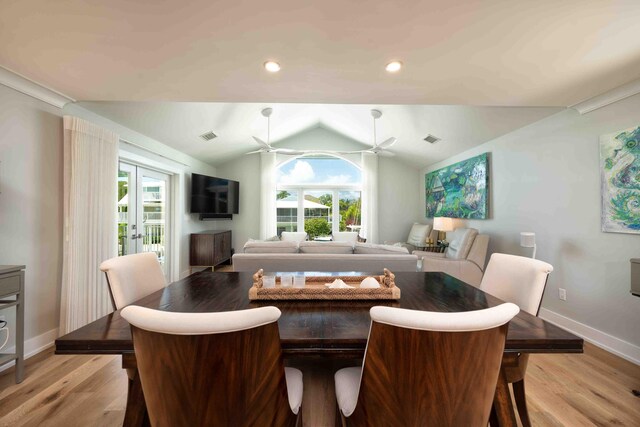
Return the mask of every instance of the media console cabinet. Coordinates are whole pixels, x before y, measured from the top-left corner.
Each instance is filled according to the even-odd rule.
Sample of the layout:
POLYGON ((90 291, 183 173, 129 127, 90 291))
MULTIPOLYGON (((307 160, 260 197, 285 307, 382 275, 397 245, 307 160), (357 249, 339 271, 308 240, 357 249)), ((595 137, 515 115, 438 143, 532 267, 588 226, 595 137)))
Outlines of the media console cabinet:
POLYGON ((214 269, 214 267, 220 264, 231 260, 232 253, 231 244, 231 230, 220 231, 216 230, 199 232, 190 234, 190 273, 193 273, 192 269, 205 267, 214 269))

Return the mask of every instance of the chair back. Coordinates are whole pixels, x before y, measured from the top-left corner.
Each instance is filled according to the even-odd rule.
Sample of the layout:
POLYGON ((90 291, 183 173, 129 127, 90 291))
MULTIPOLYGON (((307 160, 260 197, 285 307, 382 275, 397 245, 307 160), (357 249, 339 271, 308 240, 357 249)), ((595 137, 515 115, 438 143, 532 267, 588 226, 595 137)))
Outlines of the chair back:
POLYGON ((289 404, 277 322, 281 312, 276 307, 269 307, 218 313, 171 313, 130 305, 122 310, 122 315, 131 325, 136 359, 150 421, 152 426, 254 426, 258 425, 295 426, 296 417, 289 404))
POLYGON ((487 425, 494 396, 506 338, 508 323, 520 310, 513 304, 503 304, 489 309, 459 313, 436 313, 385 307, 372 307, 371 312, 372 323, 365 357, 357 403, 354 411, 349 417, 350 424, 357 426, 368 426, 371 420, 377 420, 376 425, 413 426, 452 426, 487 425))
POLYGON ((553 270, 553 266, 545 262, 530 258, 506 254, 494 253, 490 259, 480 285, 480 289, 500 299, 517 304, 522 310, 537 316, 549 274, 553 270))
POLYGON ((100 264, 100 270, 105 272, 113 305, 115 309, 120 309, 166 286, 166 280, 163 272, 155 253, 147 253, 133 254, 109 259, 100 264))

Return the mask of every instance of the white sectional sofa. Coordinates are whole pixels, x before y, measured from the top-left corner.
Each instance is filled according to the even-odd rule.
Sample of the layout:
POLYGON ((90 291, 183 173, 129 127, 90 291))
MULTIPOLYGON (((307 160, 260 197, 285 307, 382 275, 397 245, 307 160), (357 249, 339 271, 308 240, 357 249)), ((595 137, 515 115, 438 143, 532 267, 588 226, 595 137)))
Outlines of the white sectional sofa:
POLYGON ((254 272, 261 268, 267 271, 358 271, 375 273, 382 272, 386 267, 393 272, 402 271, 416 271, 418 257, 409 253, 406 248, 395 246, 345 242, 341 241, 325 242, 304 241, 296 244, 285 241, 266 242, 250 241, 244 246, 244 253, 235 254, 232 259, 234 271, 245 271, 254 272))

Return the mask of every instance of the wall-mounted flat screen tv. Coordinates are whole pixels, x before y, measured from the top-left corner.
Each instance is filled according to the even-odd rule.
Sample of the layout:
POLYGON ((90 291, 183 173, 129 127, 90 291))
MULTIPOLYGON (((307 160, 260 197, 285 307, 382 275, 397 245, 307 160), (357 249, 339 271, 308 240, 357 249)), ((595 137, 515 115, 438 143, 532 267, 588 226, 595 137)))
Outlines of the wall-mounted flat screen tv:
POLYGON ((239 213, 239 182, 226 179, 197 174, 193 173, 191 179, 191 213, 228 215, 239 213))

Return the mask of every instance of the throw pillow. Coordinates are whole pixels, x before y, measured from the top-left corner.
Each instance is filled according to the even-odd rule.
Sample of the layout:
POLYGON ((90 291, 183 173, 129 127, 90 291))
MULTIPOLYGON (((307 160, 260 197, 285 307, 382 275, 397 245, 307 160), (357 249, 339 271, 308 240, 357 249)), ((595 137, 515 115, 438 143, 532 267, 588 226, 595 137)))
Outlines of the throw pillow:
POLYGON ((427 224, 414 223, 410 231, 409 235, 406 242, 414 246, 424 246, 427 236, 431 229, 431 225, 427 224))

